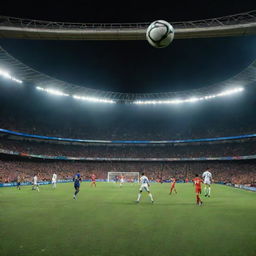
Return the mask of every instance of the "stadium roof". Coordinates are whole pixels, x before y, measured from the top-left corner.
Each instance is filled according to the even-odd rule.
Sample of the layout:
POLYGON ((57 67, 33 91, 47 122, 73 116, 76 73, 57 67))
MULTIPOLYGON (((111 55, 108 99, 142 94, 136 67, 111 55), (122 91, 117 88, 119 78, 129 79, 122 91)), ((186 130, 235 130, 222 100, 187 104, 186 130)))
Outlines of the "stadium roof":
MULTIPOLYGON (((20 80, 25 83, 29 83, 42 90, 48 92, 52 91, 67 96, 72 96, 78 99, 86 99, 87 96, 92 99, 96 99, 119 103, 134 103, 144 101, 178 101, 186 99, 190 100, 204 98, 211 98, 210 95, 217 95, 235 88, 243 88, 255 82, 256 82, 256 61, 238 74, 224 81, 206 87, 198 84, 197 89, 173 92, 153 93, 125 93, 106 91, 89 88, 85 85, 78 85, 60 80, 40 72, 26 65, 15 58, 2 48, 0 46, 0 69, 8 71, 14 79, 20 80)), ((145 31, 149 23, 103 23, 99 24, 87 23, 75 23, 55 22, 32 20, 15 18, 0 16, 0 38, 50 39, 71 40, 145 40, 145 31)), ((256 34, 256 10, 253 11, 217 18, 203 20, 179 22, 171 22, 175 30, 175 38, 192 38, 209 37, 232 36, 256 34)))
POLYGON ((164 100, 189 98, 194 97, 203 97, 208 95, 212 95, 235 88, 240 87, 244 88, 256 82, 256 60, 250 65, 238 74, 231 78, 213 85, 196 89, 182 91, 158 93, 123 93, 99 90, 85 87, 87 85, 81 86, 77 85, 60 80, 47 75, 40 72, 24 64, 12 56, 0 46, 0 69, 9 71, 12 76, 26 83, 32 84, 36 87, 45 88, 45 89, 49 88, 60 91, 69 95, 74 95, 110 100, 112 100, 117 103, 133 103, 137 101, 164 100))
MULTIPOLYGON (((40 39, 55 40, 145 40, 145 35, 146 29, 150 23, 149 22, 139 23, 74 23, 62 22, 44 21, 0 16, 0 38, 12 38, 33 39, 42 40, 40 39)), ((214 37, 233 36, 256 34, 256 9, 245 13, 241 13, 227 16, 202 20, 188 21, 174 22, 170 21, 174 28, 175 32, 175 39, 196 38, 214 37)))

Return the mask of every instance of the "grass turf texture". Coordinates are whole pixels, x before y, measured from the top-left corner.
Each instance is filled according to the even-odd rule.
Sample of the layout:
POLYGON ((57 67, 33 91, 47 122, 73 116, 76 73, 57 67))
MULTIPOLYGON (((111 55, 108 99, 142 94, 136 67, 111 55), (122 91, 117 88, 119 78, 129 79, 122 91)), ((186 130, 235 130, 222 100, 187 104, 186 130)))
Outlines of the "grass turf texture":
POLYGON ((118 184, 97 183, 97 188, 90 187, 88 183, 82 183, 80 192, 76 201, 72 199, 73 191, 73 184, 58 184, 55 191, 48 185, 40 187, 40 192, 33 191, 27 185, 19 191, 15 188, 0 188, 0 255, 3 256, 66 255, 70 256, 75 255, 110 255, 114 256, 147 255, 180 255, 185 256, 194 255, 220 256, 225 255, 240 256, 256 256, 256 193, 213 184, 211 198, 202 197, 204 203, 202 207, 195 205, 195 194, 192 184, 177 184, 178 195, 169 195, 170 184, 152 184, 151 189, 156 204, 151 204, 147 193, 143 193, 141 203, 136 204, 138 185, 125 184, 121 189, 118 184))

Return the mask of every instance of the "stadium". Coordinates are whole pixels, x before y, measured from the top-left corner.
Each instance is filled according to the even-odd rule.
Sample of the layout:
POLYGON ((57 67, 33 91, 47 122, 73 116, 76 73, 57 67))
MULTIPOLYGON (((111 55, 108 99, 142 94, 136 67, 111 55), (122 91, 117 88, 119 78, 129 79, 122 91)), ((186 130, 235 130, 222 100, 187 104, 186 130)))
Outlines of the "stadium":
POLYGON ((225 256, 256 256, 256 120, 255 116, 256 96, 256 9, 250 1, 231 6, 217 1, 211 11, 203 1, 198 9, 193 3, 187 6, 190 11, 184 11, 183 7, 174 6, 170 16, 170 9, 163 8, 144 9, 144 5, 128 3, 124 13, 122 8, 107 2, 100 11, 96 4, 72 7, 63 5, 61 12, 58 5, 30 11, 24 6, 12 8, 6 4, 0 12, 0 241, 0 255, 40 256, 45 255, 116 255, 120 256, 143 255, 225 256), (147 43, 146 34, 153 21, 165 19, 173 26, 174 38, 168 47, 160 50, 147 43))

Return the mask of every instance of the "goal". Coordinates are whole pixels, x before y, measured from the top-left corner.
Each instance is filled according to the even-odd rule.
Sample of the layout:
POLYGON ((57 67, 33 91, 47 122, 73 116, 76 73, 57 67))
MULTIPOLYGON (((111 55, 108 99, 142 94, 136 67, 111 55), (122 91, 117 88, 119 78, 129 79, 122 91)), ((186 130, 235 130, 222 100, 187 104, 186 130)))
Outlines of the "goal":
POLYGON ((107 181, 110 182, 119 182, 122 175, 124 179, 124 182, 129 182, 133 183, 137 182, 138 184, 139 180, 139 172, 108 172, 108 176, 107 181))

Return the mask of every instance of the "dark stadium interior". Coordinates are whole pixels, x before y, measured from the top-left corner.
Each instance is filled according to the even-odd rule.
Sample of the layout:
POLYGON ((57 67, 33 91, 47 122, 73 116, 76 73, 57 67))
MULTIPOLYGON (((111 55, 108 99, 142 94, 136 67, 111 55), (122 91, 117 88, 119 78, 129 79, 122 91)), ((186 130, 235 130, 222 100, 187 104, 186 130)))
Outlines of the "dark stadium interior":
POLYGON ((19 47, 17 47, 17 40, 5 39, 0 40, 1 46, 18 59, 28 65, 44 73, 62 80, 91 88, 117 92, 139 93, 179 91, 198 88, 214 84, 229 78, 235 75, 248 66, 256 58, 256 54, 254 48, 256 41, 254 36, 247 36, 249 37, 198 39, 191 39, 174 41, 170 47, 158 51, 145 43, 145 41, 98 42, 90 41, 86 42, 46 41, 30 41, 20 40, 19 47), (224 50, 225 54, 221 54, 224 50))
MULTIPOLYGON (((139 93, 152 92, 180 91, 214 84, 233 76, 249 65, 256 57, 254 48, 256 43, 255 36, 240 37, 208 38, 200 39, 174 40, 170 47, 158 50, 143 41, 51 41, 0 39, 0 45, 18 59, 28 65, 44 73, 60 79, 91 88, 122 92, 135 92, 139 93)), ((21 4, 18 9, 11 8, 7 1, 1 8, 0 14, 17 17, 46 20, 77 22, 113 22, 148 22, 159 18, 173 21, 196 20, 223 16, 255 9, 255 3, 249 0, 243 1, 242 7, 240 1, 230 3, 217 0, 210 4, 209 1, 185 2, 181 5, 175 3, 170 9, 163 5, 156 8, 146 7, 143 2, 131 1, 125 3, 125 8, 113 3, 101 3, 99 7, 97 2, 88 1, 82 4, 68 5, 62 3, 61 7, 57 4, 46 4, 30 12, 32 5, 21 4)))

